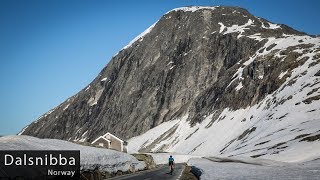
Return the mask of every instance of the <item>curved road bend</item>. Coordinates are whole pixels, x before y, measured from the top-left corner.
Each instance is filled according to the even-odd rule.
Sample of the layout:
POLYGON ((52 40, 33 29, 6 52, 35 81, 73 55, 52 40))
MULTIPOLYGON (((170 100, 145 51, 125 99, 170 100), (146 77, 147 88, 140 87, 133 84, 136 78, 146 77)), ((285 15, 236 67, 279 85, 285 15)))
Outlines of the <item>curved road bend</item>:
POLYGON ((175 180, 179 179, 181 174, 185 167, 185 165, 183 164, 175 164, 175 166, 173 174, 171 176, 169 173, 170 170, 168 165, 164 165, 154 169, 150 170, 142 171, 136 173, 115 177, 110 179, 113 180, 175 180))

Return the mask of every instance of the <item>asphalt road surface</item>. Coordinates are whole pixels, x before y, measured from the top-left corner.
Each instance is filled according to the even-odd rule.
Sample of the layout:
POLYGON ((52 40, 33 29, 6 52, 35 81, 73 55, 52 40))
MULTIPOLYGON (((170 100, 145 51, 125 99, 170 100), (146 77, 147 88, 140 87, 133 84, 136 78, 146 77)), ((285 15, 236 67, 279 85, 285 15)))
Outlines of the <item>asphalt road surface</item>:
POLYGON ((179 179, 181 175, 183 170, 184 170, 185 166, 184 164, 175 164, 174 171, 172 175, 168 174, 170 170, 168 165, 161 166, 157 168, 150 170, 143 171, 132 174, 110 178, 113 180, 175 180, 179 179))

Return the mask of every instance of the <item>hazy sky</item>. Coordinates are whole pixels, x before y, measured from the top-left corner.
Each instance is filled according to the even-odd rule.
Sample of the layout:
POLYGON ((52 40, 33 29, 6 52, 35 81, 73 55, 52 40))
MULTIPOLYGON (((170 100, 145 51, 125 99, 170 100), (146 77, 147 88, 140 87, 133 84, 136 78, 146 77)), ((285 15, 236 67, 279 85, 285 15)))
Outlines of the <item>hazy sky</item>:
POLYGON ((0 135, 16 134, 25 126, 47 111, 63 102, 67 98, 75 94, 92 81, 114 54, 144 30, 156 21, 166 12, 177 7, 192 5, 218 5, 239 6, 247 9, 253 14, 276 23, 286 24, 298 30, 311 34, 320 34, 320 0, 314 0, 99 0, 0 0, 0 78, 1 85, 0 94, 1 98, 0 107, 0 135))

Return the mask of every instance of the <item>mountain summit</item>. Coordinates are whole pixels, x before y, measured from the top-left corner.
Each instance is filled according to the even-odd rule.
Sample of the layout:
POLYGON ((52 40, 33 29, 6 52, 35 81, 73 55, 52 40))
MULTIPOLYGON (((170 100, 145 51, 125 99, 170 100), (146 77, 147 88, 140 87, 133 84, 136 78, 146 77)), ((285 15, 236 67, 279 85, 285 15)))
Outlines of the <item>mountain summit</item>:
POLYGON ((203 154, 212 153, 228 153, 232 155, 246 153, 258 156, 273 152, 280 152, 294 142, 310 142, 320 138, 320 113, 320 38, 297 31, 285 25, 275 24, 264 19, 253 16, 247 10, 237 7, 197 7, 178 8, 171 10, 119 52, 87 87, 44 115, 24 129, 20 134, 35 136, 43 138, 52 138, 81 141, 91 141, 108 131, 126 139, 134 137, 134 148, 141 151, 172 151, 177 150, 189 153, 203 154), (279 138, 273 142, 272 138, 279 138))

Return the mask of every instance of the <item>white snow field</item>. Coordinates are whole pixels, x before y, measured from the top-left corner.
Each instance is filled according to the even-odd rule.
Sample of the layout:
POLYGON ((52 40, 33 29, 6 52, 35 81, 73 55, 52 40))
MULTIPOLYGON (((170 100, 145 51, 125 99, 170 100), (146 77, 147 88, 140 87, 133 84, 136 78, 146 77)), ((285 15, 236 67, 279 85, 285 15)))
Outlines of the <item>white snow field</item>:
POLYGON ((10 136, 0 137, 0 150, 80 150, 80 160, 81 170, 93 170, 98 166, 100 170, 112 173, 119 171, 125 172, 130 169, 135 168, 135 170, 144 170, 145 166, 144 162, 140 162, 132 156, 128 154, 108 149, 85 146, 61 140, 53 139, 41 139, 29 136, 20 135, 16 136, 10 136))
POLYGON ((248 163, 230 162, 215 162, 207 159, 197 158, 193 158, 188 161, 188 166, 194 166, 200 169, 201 173, 201 180, 211 180, 215 179, 234 180, 265 180, 269 179, 276 180, 299 180, 303 179, 312 180, 316 180, 320 179, 320 160, 317 160, 304 163, 295 163, 285 164, 278 162, 273 162, 267 161, 265 162, 262 160, 254 162, 256 164, 250 164, 250 160, 248 163), (258 164, 261 163, 261 165, 258 164))
POLYGON ((310 142, 306 141, 301 141, 303 137, 307 137, 316 136, 319 132, 320 122, 316 114, 313 116, 301 115, 298 110, 293 109, 287 112, 275 111, 268 112, 255 106, 252 108, 242 109, 235 111, 226 110, 222 112, 218 119, 212 123, 212 115, 208 116, 201 124, 191 127, 185 118, 164 123, 150 130, 144 134, 133 138, 129 140, 129 151, 136 152, 158 140, 159 142, 152 146, 151 152, 163 151, 202 156, 222 156, 226 157, 231 156, 261 157, 266 159, 270 159, 287 162, 295 162, 312 160, 320 157, 320 140, 310 142), (268 118, 271 114, 275 119, 266 121, 259 118, 268 118), (279 117, 283 116, 286 112, 288 118, 281 118, 283 121, 275 120, 279 117), (175 133, 169 133, 171 129, 175 129, 175 133), (172 134, 168 138, 165 134, 172 134), (164 137, 163 139, 158 137, 164 137))

